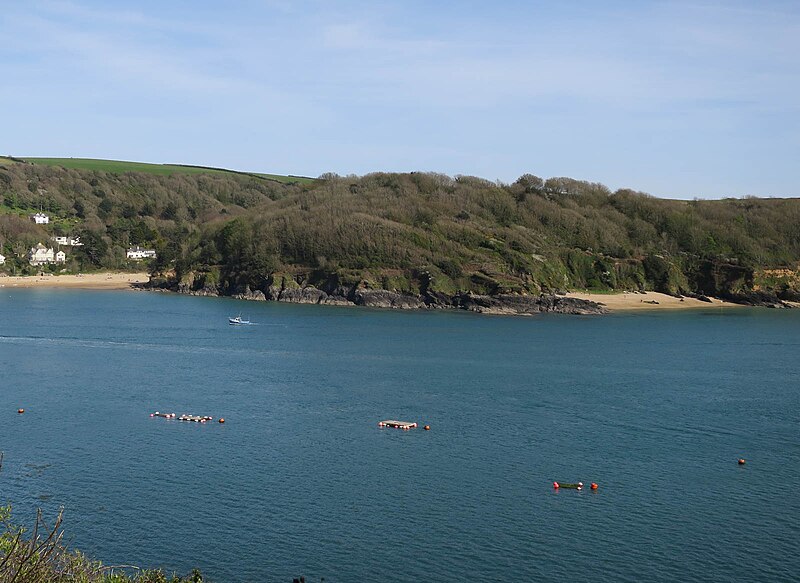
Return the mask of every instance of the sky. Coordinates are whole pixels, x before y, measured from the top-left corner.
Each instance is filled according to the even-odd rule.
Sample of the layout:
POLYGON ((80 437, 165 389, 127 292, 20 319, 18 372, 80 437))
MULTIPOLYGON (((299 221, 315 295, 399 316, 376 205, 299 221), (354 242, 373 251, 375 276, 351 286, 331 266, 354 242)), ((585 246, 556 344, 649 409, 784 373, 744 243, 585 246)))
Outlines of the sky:
POLYGON ((511 182, 527 172, 543 177, 564 176, 642 191, 664 198, 717 198, 731 196, 800 196, 800 3, 796 0, 606 0, 602 2, 583 0, 429 0, 142 0, 135 2, 102 0, 0 0, 0 155, 82 157, 206 165, 249 171, 315 176, 328 172, 360 175, 377 171, 429 171, 511 182))

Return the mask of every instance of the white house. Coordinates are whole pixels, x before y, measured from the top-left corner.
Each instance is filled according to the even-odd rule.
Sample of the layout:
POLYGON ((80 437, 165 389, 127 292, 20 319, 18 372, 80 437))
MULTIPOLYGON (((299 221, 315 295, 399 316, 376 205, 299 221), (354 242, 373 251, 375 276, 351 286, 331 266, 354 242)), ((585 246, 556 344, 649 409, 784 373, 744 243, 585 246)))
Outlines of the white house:
POLYGON ((0 256, 0 264, 4 264, 6 259, 1 253, 0 256))
POLYGON ((149 249, 144 249, 139 246, 128 248, 126 255, 128 259, 137 260, 147 259, 156 257, 156 253, 155 250, 149 249))
POLYGON ((39 265, 53 263, 54 261, 54 252, 52 248, 48 248, 39 242, 35 247, 31 248, 28 254, 28 260, 31 265, 39 265))
POLYGON ((28 258, 30 265, 36 266, 45 264, 60 263, 64 263, 66 259, 66 255, 63 251, 55 252, 52 248, 48 248, 39 242, 36 247, 31 248, 28 254, 28 258))
POLYGON ((80 237, 60 236, 54 236, 50 239, 59 245, 72 246, 81 246, 84 244, 80 242, 80 237))
POLYGON ((49 216, 45 214, 40 212, 41 213, 37 213, 32 216, 33 219, 36 224, 48 224, 49 222, 49 216))

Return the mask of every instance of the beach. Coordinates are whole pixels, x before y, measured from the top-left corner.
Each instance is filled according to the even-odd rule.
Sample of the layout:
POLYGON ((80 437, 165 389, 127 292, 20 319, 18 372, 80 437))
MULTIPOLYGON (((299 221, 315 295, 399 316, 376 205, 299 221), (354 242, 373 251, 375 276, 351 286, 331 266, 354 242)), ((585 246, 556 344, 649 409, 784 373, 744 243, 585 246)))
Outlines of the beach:
MULTIPOLYGON (((719 308, 741 308, 746 306, 712 298, 710 303, 689 297, 679 298, 656 292, 642 292, 609 293, 569 292, 565 296, 600 303, 611 312, 621 311, 698 309, 719 308)), ((72 275, 0 276, 0 288, 57 288, 111 290, 123 290, 132 288, 136 284, 149 282, 149 276, 146 272, 136 273, 119 273, 105 272, 97 273, 72 275)), ((800 304, 791 304, 795 307, 800 307, 800 304)))
POLYGON ((0 276, 0 287, 11 288, 57 288, 115 290, 129 289, 135 284, 148 282, 149 278, 148 273, 99 273, 67 275, 11 276, 0 276))
POLYGON ((741 308, 745 306, 710 297, 711 303, 688 297, 679 298, 661 293, 651 291, 642 293, 638 292, 616 293, 596 293, 570 292, 566 296, 600 303, 612 312, 634 310, 662 310, 710 308, 714 307, 721 308, 741 308))

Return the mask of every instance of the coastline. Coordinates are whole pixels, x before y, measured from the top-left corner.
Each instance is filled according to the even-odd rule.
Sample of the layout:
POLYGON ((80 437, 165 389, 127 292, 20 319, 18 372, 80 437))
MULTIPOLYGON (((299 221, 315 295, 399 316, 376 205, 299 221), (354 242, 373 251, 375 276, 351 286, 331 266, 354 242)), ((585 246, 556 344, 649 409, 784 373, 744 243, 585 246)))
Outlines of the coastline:
POLYGON ((748 306, 740 304, 729 302, 715 298, 709 298, 712 302, 706 302, 690 297, 679 298, 661 293, 649 291, 645 292, 611 293, 607 294, 599 293, 568 292, 565 296, 574 298, 596 302, 602 305, 610 312, 649 310, 683 310, 717 308, 743 308, 748 306))
MULTIPOLYGON (((529 315, 533 313, 549 311, 572 313, 599 314, 631 311, 684 310, 718 308, 743 308, 749 306, 712 298, 707 302, 688 297, 680 298, 661 293, 649 291, 612 293, 570 292, 558 297, 596 304, 595 310, 591 308, 591 304, 585 306, 575 305, 567 307, 547 308, 538 307, 530 310, 528 306, 511 306, 505 305, 511 297, 503 297, 504 301, 496 302, 489 296, 464 296, 472 300, 485 300, 462 302, 466 305, 440 306, 498 315, 529 315)), ((91 274, 20 276, 0 275, 0 288, 16 288, 20 289, 53 288, 97 290, 117 290, 142 289, 151 280, 147 272, 128 273, 101 272, 91 274)), ((316 303, 336 305, 362 305, 370 307, 410 309, 430 307, 419 301, 408 302, 409 298, 384 290, 360 291, 357 301, 353 302, 344 299, 340 302, 322 301, 318 298, 293 297, 267 298, 261 294, 248 293, 233 295, 235 299, 278 301, 293 303, 316 303)), ((800 303, 786 302, 791 307, 800 308, 800 303)), ((192 295, 218 295, 215 293, 188 293, 192 295)), ((185 293, 179 290, 168 290, 185 293)), ((158 288, 150 288, 153 292, 158 288)))
POLYGON ((105 290, 120 290, 131 289, 135 285, 149 282, 149 275, 143 272, 139 273, 123 273, 103 272, 97 273, 70 275, 9 276, 0 276, 0 288, 21 288, 25 289, 38 288, 59 288, 105 290))

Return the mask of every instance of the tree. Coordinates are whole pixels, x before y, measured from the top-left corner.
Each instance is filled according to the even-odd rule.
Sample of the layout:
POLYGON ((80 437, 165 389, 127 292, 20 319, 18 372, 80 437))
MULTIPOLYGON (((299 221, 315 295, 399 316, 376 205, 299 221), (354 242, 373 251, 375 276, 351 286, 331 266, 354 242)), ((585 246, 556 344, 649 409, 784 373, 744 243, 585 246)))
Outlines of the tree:
POLYGON ((100 233, 88 229, 80 232, 80 238, 83 245, 79 247, 76 253, 83 257, 92 265, 98 267, 103 265, 103 260, 108 251, 108 245, 100 233))

